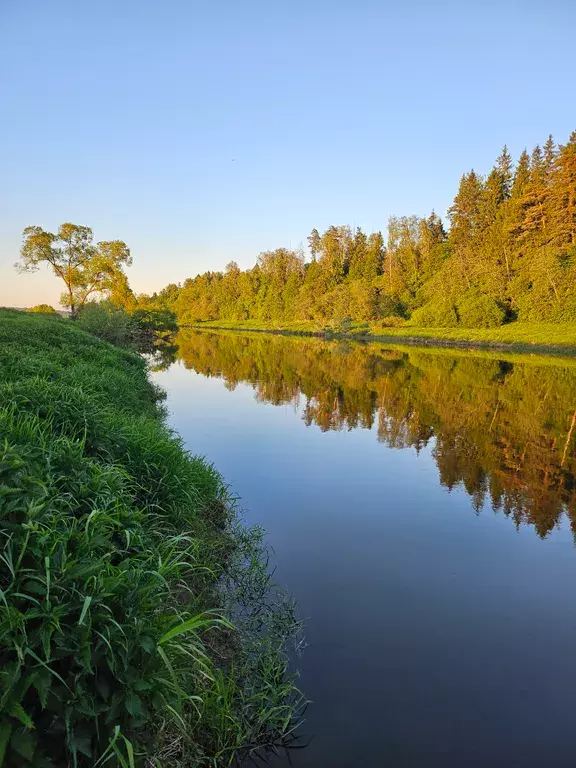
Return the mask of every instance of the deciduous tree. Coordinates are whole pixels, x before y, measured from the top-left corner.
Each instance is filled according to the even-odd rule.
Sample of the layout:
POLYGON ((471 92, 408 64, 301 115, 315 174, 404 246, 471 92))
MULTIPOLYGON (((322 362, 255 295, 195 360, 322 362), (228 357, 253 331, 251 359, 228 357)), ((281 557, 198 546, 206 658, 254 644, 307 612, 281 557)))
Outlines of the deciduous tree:
POLYGON ((44 230, 38 226, 30 226, 24 230, 20 261, 15 265, 18 270, 24 272, 37 271, 42 264, 46 264, 52 272, 64 282, 66 290, 62 295, 61 303, 70 309, 72 315, 76 316, 78 309, 84 305, 89 298, 98 295, 109 295, 119 280, 125 279, 123 268, 132 263, 129 249, 123 241, 118 240, 93 243, 93 233, 90 228, 69 223, 63 223, 55 234, 44 230))

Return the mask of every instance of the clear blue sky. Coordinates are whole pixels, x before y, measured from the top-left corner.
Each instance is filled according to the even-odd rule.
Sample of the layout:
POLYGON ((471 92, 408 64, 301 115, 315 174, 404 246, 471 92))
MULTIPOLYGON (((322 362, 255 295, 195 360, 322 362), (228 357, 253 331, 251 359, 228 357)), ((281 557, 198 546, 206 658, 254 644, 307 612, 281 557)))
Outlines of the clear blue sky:
POLYGON ((244 268, 253 264, 259 251, 303 243, 312 228, 347 223, 369 230, 384 229, 390 214, 428 214, 433 207, 444 216, 464 170, 488 171, 505 141, 516 158, 521 149, 544 141, 550 132, 562 142, 576 126, 576 87, 574 77, 576 6, 571 0, 460 2, 337 0, 277 1, 103 0, 0 0, 0 176, 0 304, 22 306, 43 301, 57 303, 59 282, 49 275, 19 276, 14 272, 23 228, 32 223, 54 231, 64 220, 93 227, 97 239, 124 239, 135 257, 129 276, 135 291, 150 291, 208 269, 221 269, 232 258, 244 268))

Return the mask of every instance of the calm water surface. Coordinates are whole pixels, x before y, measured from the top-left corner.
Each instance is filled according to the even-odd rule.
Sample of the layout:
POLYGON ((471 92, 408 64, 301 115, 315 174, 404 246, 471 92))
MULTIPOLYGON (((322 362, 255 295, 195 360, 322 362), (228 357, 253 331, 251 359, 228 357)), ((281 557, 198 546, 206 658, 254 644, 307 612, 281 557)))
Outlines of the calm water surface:
POLYGON ((296 767, 335 768, 366 766, 466 768, 470 766, 574 766, 576 762, 576 483, 576 361, 375 345, 353 345, 287 337, 186 332, 181 335, 179 361, 155 377, 168 390, 171 419, 191 450, 212 460, 241 498, 248 522, 265 525, 278 562, 277 578, 294 593, 307 626, 308 647, 301 660, 301 685, 312 703, 304 730, 313 737, 310 746, 291 755, 296 767))

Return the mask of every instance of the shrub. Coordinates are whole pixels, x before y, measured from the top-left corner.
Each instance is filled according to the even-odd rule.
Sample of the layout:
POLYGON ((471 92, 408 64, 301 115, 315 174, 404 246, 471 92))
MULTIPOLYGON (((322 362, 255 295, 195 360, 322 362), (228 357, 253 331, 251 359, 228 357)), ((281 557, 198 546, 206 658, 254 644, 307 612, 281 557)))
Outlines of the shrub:
POLYGON ((450 302, 438 300, 439 301, 433 301, 415 310, 412 315, 408 324, 411 326, 430 327, 454 327, 458 325, 458 318, 454 307, 450 302))
POLYGON ((383 293, 379 294, 377 304, 378 315, 386 317, 397 316, 403 316, 404 312, 404 308, 400 302, 387 294, 383 293))
POLYGON ((383 328, 395 328, 402 327, 405 323, 404 318, 397 316, 393 315, 391 316, 385 317, 378 321, 377 326, 383 328))
POLYGON ((352 319, 347 316, 335 321, 333 325, 328 325, 324 326, 323 330, 326 335, 330 336, 334 334, 343 335, 349 334, 352 330, 352 319))
POLYGON ((114 305, 108 301, 89 302, 80 309, 76 322, 79 328, 117 346, 128 348, 134 347, 137 334, 137 324, 127 311, 114 305))
POLYGON ((28 312, 41 313, 52 313, 56 314, 56 310, 50 305, 46 304, 40 304, 32 307, 27 310, 28 312))
POLYGON ((334 327, 334 332, 345 334, 351 331, 352 327, 352 317, 346 316, 337 321, 334 327))
POLYGON ((152 336, 164 336, 172 334, 178 331, 178 326, 176 317, 176 313, 166 309, 154 309, 138 308, 133 311, 131 315, 139 330, 143 333, 152 336))
POLYGON ((556 302, 552 309, 548 312, 548 316, 547 318, 549 322, 570 322, 572 323, 576 321, 576 297, 572 295, 567 295, 562 302, 556 302))
POLYGON ((475 293, 470 293, 457 303, 457 309, 460 325, 469 328, 491 328, 500 326, 504 323, 506 315, 505 309, 501 306, 493 299, 485 294, 475 293))
POLYGON ((175 313, 165 309, 158 309, 142 308, 129 312, 107 300, 100 302, 90 302, 80 309, 77 320, 78 327, 96 336, 117 346, 141 351, 152 352, 153 346, 158 339, 167 339, 178 330, 175 313))
POLYGON ((534 300, 533 296, 528 295, 528 299, 524 299, 520 304, 520 319, 522 320, 557 323, 572 323, 576 321, 576 297, 568 292, 558 300, 553 296, 538 297, 540 301, 534 300))

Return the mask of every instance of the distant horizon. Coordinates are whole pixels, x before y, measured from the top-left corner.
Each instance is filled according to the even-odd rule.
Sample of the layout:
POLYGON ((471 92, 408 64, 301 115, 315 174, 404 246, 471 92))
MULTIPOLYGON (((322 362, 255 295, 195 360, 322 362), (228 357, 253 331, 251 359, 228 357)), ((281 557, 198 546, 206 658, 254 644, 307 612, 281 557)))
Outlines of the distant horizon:
POLYGON ((515 159, 551 134, 562 144, 574 128, 570 56, 576 9, 556 0, 547 6, 545 18, 536 2, 491 2, 474 9, 444 0, 432 8, 418 0, 396 7, 363 0, 357 4, 314 2, 281 8, 250 1, 241 8, 229 2, 201 9, 176 0, 165 10, 150 2, 81 6, 62 0, 49 5, 8 3, 0 12, 0 59, 5 75, 1 88, 5 114, 2 162, 5 190, 0 211, 0 305, 59 304, 60 282, 44 270, 32 276, 15 273, 23 228, 35 224, 53 232, 65 221, 92 227, 96 240, 122 239, 130 246, 135 264, 127 272, 135 293, 150 293, 205 271, 220 271, 233 259, 244 269, 252 266, 260 252, 305 244, 311 229, 346 224, 368 231, 384 230, 390 215, 429 215, 433 209, 445 219, 462 174, 473 168, 485 176, 505 143, 515 159))

